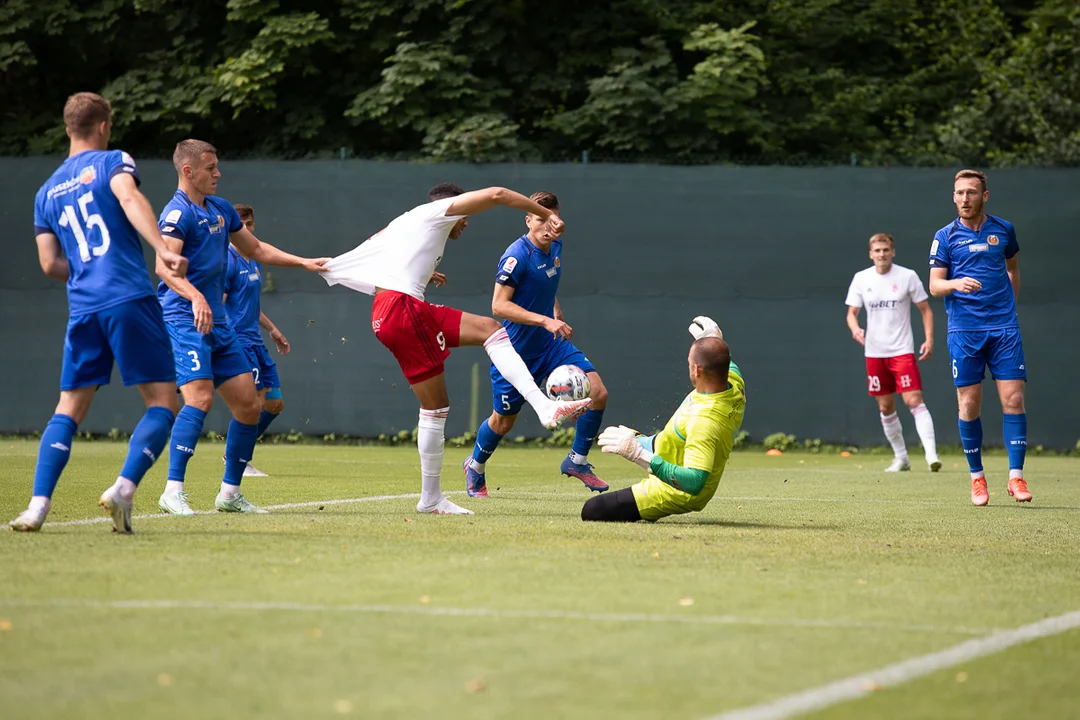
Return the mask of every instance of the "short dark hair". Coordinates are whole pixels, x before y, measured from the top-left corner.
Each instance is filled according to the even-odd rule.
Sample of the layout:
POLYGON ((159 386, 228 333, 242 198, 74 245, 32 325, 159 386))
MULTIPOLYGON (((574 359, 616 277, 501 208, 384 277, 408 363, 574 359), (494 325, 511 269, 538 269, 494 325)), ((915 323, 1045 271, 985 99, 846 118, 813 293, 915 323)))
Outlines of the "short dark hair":
POLYGON ((428 201, 430 202, 458 196, 466 191, 459 186, 452 183, 440 183, 431 188, 428 192, 428 201))
POLYGON ((560 207, 559 200, 555 194, 547 191, 540 191, 533 193, 530 197, 530 199, 542 207, 552 210, 558 210, 560 207))
POLYGON ((701 337, 692 344, 691 353, 694 363, 700 367, 705 374, 717 380, 727 378, 730 366, 730 351, 728 345, 722 339, 714 337, 701 337))
POLYGON ((108 121, 111 117, 111 105, 108 100, 97 94, 89 92, 79 92, 69 97, 64 105, 63 115, 65 126, 72 137, 85 138, 89 137, 100 123, 108 121))
POLYGON ((217 151, 215 147, 208 142, 192 139, 185 139, 177 144, 173 156, 173 164, 178 174, 181 173, 183 165, 197 163, 201 158, 202 154, 207 153, 217 155, 217 151))
POLYGON ((233 206, 241 220, 246 223, 250 220, 254 220, 254 209, 249 205, 238 203, 234 203, 233 206))

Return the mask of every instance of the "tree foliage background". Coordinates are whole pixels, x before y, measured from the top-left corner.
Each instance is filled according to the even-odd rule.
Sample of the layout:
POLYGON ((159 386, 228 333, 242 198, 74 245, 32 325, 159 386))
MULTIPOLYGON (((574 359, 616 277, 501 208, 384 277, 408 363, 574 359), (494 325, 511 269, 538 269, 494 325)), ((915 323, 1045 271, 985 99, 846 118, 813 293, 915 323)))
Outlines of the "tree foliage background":
POLYGON ((1038 165, 1080 163, 1080 3, 1070 0, 617 0, 606 3, 501 0, 6 0, 0 7, 0 155, 55 153, 66 145, 59 115, 67 95, 80 90, 100 91, 114 103, 114 142, 141 156, 167 156, 178 139, 191 136, 212 141, 228 155, 298 158, 339 155, 450 161, 569 160, 588 150, 594 158, 630 161, 816 163, 1038 165))

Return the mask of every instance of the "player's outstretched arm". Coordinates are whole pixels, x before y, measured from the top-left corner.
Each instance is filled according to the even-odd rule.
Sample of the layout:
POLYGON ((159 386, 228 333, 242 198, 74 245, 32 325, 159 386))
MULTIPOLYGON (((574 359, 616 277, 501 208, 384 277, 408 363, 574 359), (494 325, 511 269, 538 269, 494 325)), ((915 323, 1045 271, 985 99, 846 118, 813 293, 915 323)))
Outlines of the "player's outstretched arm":
POLYGON ((275 344, 280 355, 288 355, 291 348, 289 342, 283 334, 274 324, 266 314, 260 311, 259 324, 261 328, 268 330, 271 338, 275 344))
MULTIPOLYGON (((647 470, 663 482, 690 494, 698 494, 710 477, 710 471, 675 465, 654 454, 640 443, 636 431, 625 426, 609 426, 598 436, 597 441, 603 452, 617 454, 647 470)), ((712 457, 709 452, 716 444, 699 443, 702 447, 696 448, 699 461, 710 462, 712 457)), ((690 445, 688 440, 687 448, 689 452, 690 445)))
POLYGON ((167 269, 183 277, 186 273, 187 259, 170 250, 161 234, 150 203, 137 187, 135 180, 131 175, 121 173, 111 177, 109 186, 129 221, 136 230, 155 251, 167 269))
POLYGON ((485 211, 497 206, 503 206, 524 211, 535 215, 550 223, 552 232, 559 235, 564 229, 564 224, 556 213, 550 209, 545 208, 521 194, 502 187, 490 187, 485 189, 467 192, 456 197, 446 212, 446 216, 471 216, 485 211))
POLYGON ((66 282, 69 278, 69 266, 57 236, 51 233, 42 233, 35 236, 38 249, 40 266, 45 275, 61 282, 66 282))
POLYGON ((230 234, 230 241, 245 255, 260 263, 283 267, 297 267, 316 272, 325 272, 325 265, 331 258, 304 258, 283 251, 267 243, 259 241, 245 226, 230 234))
POLYGON ((492 312, 495 316, 517 324, 543 327, 557 337, 566 340, 571 340, 573 333, 572 328, 564 321, 529 311, 516 303, 512 300, 516 287, 496 283, 492 303, 492 312))

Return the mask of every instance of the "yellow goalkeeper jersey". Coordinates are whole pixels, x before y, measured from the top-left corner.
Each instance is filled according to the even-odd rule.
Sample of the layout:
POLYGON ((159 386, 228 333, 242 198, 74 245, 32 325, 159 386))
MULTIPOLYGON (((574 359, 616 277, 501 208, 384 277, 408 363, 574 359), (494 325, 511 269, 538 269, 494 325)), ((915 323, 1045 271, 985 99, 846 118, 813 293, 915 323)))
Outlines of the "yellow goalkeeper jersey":
POLYGON ((662 431, 654 437, 653 452, 674 465, 708 471, 710 475, 703 489, 694 499, 703 508, 715 492, 733 447, 734 438, 741 428, 745 409, 745 382, 738 367, 731 362, 728 377, 729 385, 725 391, 714 393, 702 393, 695 391, 688 394, 662 431))

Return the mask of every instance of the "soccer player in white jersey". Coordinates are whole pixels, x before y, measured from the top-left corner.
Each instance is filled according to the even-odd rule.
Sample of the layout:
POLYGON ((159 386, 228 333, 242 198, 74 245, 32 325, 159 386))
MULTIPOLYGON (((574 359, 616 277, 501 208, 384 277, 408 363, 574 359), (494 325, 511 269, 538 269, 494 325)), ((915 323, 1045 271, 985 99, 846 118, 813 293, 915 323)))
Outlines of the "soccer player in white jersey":
POLYGON ((388 226, 350 252, 330 260, 323 278, 331 285, 339 284, 374 297, 371 326, 377 338, 392 352, 420 403, 417 440, 421 460, 422 490, 417 512, 440 514, 472 514, 443 496, 440 485, 445 426, 450 406, 443 365, 452 348, 467 345, 482 345, 498 370, 531 405, 546 428, 551 429, 584 413, 591 401, 551 401, 537 386, 526 364, 516 352, 507 333, 498 321, 425 301, 425 288, 430 282, 441 288, 447 278, 436 270, 444 254, 447 239, 458 239, 468 224, 468 217, 500 205, 530 213, 546 222, 552 235, 561 235, 564 224, 556 213, 522 195, 498 186, 467 193, 455 184, 443 183, 429 190, 427 202, 394 219, 388 226))
POLYGON ((929 469, 935 473, 943 467, 937 453, 933 420, 924 402, 919 369, 915 357, 910 308, 914 302, 922 317, 925 339, 919 350, 919 361, 929 360, 933 351, 933 312, 929 305, 927 293, 919 277, 913 270, 894 264, 895 250, 893 237, 885 233, 877 233, 869 239, 870 257, 874 265, 855 274, 847 294, 847 324, 855 341, 864 346, 865 352, 869 394, 877 400, 884 432, 896 456, 885 472, 910 471, 910 463, 903 436, 903 430, 896 411, 894 393, 898 392, 913 415, 929 469), (867 312, 867 327, 865 331, 859 326, 859 313, 864 306, 867 312))

